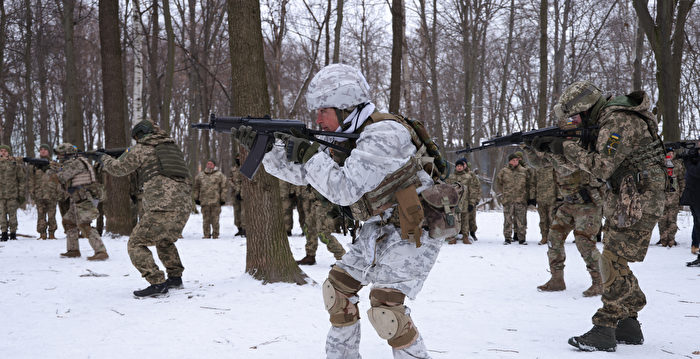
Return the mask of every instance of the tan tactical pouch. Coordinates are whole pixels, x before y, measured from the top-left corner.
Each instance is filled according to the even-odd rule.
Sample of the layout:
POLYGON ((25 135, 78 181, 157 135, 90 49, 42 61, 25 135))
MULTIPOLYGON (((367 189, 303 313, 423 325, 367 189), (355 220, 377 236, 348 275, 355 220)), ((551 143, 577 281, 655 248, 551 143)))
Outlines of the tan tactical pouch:
POLYGON ((395 195, 398 202, 399 217, 401 232, 401 238, 407 240, 412 243, 415 243, 417 248, 421 246, 420 240, 422 232, 422 227, 424 216, 423 207, 416 191, 416 186, 412 184, 406 188, 398 190, 395 195))
POLYGON ((461 201, 464 194, 463 186, 457 183, 453 184, 440 183, 433 186, 423 191, 420 195, 424 204, 424 215, 428 227, 430 238, 441 238, 454 236, 459 233, 460 225, 460 217, 458 213, 458 206, 461 201))

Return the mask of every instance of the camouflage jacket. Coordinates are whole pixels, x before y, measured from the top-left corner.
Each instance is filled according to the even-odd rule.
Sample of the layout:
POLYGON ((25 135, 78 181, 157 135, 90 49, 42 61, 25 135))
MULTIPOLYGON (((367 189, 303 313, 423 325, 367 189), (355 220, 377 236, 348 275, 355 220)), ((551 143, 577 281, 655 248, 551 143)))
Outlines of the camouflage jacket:
MULTIPOLYGON (((60 198, 63 191, 60 185, 51 179, 51 171, 48 169, 42 169, 35 166, 29 166, 29 188, 31 196, 34 201, 43 200, 52 201, 56 201, 60 198)), ((58 163, 51 160, 51 164, 54 168, 58 167, 58 163)))
POLYGON ((534 190, 530 184, 530 177, 527 169, 519 165, 514 168, 508 163, 504 168, 499 171, 496 177, 494 185, 496 192, 502 195, 500 202, 503 204, 518 203, 526 204, 527 200, 534 197, 534 190))
MULTIPOLYGON (((77 203, 85 201, 99 200, 101 196, 101 189, 92 166, 84 157, 72 157, 61 161, 55 172, 56 177, 72 202, 77 203)), ((52 172, 55 170, 48 170, 52 172)))
POLYGON ((672 161, 674 166, 673 171, 673 183, 670 185, 673 185, 674 192, 668 193, 667 196, 667 203, 672 204, 679 205, 678 201, 685 188, 685 167, 682 159, 678 158, 674 158, 672 161))
POLYGON ((226 199, 227 185, 226 177, 216 168, 212 169, 206 169, 197 175, 194 182, 193 194, 195 200, 199 200, 202 205, 211 205, 218 204, 226 199))
POLYGON ((554 204, 557 198, 557 193, 555 179, 555 171, 553 166, 549 165, 550 166, 544 166, 535 170, 535 175, 534 180, 535 186, 536 198, 538 205, 550 205, 554 204))
POLYGON ((239 168, 234 166, 231 169, 229 180, 231 187, 233 196, 240 195, 241 190, 242 186, 243 175, 240 172, 239 168))
POLYGON ((0 183, 2 184, 0 187, 0 199, 17 199, 20 197, 24 196, 24 182, 25 176, 24 167, 18 160, 13 157, 4 158, 0 156, 0 183))
MULTIPOLYGON (((142 185, 142 203, 144 211, 167 211, 190 212, 192 208, 191 187, 189 180, 177 180, 158 174, 151 178, 142 185)), ((136 171, 140 177, 142 171, 145 171, 145 166, 157 160, 155 146, 161 143, 174 142, 165 132, 160 131, 140 139, 135 146, 130 147, 117 159, 107 156, 102 156, 104 170, 113 176, 122 177, 136 171)))
POLYGON ((479 182, 475 174, 474 174, 465 170, 466 171, 456 172, 447 178, 447 183, 460 183, 464 188, 463 202, 463 206, 462 210, 466 210, 467 206, 470 205, 476 206, 479 202, 481 195, 479 182))

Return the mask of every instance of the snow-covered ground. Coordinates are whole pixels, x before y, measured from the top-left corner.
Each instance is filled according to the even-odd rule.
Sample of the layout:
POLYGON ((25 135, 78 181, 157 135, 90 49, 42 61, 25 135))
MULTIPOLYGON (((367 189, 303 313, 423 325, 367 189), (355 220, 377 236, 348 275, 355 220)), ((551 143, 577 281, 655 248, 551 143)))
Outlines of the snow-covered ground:
MULTIPOLYGON (((323 358, 325 337, 329 324, 319 289, 334 259, 323 247, 317 253, 318 265, 302 268, 316 283, 312 285, 276 284, 263 285, 244 273, 246 239, 234 236, 231 206, 222 212, 222 240, 201 239, 201 215, 192 215, 177 246, 186 269, 183 276, 185 289, 171 291, 167 297, 136 300, 130 292, 148 285, 130 263, 126 250, 127 237, 104 238, 111 259, 104 262, 89 262, 84 258, 93 254, 86 239, 81 239, 82 258, 62 259, 58 254, 65 251, 65 240, 41 241, 28 238, 0 243, 0 358, 323 358)), ((567 243, 566 292, 540 293, 535 288, 549 278, 545 246, 535 245, 539 238, 536 212, 529 212, 528 246, 503 245, 501 212, 478 213, 478 241, 473 245, 445 245, 418 299, 407 303, 433 358, 700 358, 692 353, 700 349, 700 268, 687 268, 684 263, 695 258, 689 254, 692 219, 686 211, 679 216, 678 247, 670 249, 651 246, 645 262, 631 265, 647 297, 648 306, 639 314, 646 340, 643 346, 619 345, 616 353, 580 353, 566 343, 568 337, 586 332, 591 326, 590 318, 601 303, 599 297, 585 299, 581 294, 591 282, 571 237, 567 243)), ((391 349, 377 335, 363 314, 361 352, 364 358, 391 358, 391 349)), ((34 235, 36 213, 32 210, 19 213, 19 233, 34 235)), ((296 259, 304 255, 304 240, 297 225, 289 242, 296 259)), ((360 292, 362 314, 369 308, 367 287, 360 292)), ((341 241, 346 247, 351 239, 339 235, 341 241)), ((659 239, 655 230, 652 243, 659 239)), ((58 238, 65 238, 59 228, 58 238)))

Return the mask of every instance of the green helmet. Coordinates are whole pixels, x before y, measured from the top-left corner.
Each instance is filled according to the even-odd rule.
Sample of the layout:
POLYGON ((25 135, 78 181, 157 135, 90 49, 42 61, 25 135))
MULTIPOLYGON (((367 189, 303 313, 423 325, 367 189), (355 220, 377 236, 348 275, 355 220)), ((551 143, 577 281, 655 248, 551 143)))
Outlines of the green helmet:
POLYGON ((0 149, 4 149, 8 151, 7 152, 11 154, 11 147, 7 145, 3 145, 5 144, 1 145, 0 144, 0 149))
POLYGON ((524 155, 522 151, 516 151, 514 154, 521 160, 522 160, 524 155))
POLYGON ((567 87, 563 92, 554 108, 554 112, 557 120, 562 120, 583 112, 593 107, 601 97, 602 93, 600 89, 588 81, 577 81, 567 87))
POLYGON ((146 120, 142 120, 133 127, 131 133, 132 138, 138 140, 154 132, 154 127, 151 121, 146 120))
POLYGON ((70 155, 75 154, 78 152, 78 148, 76 146, 69 143, 62 143, 57 146, 54 150, 54 152, 58 155, 70 155))

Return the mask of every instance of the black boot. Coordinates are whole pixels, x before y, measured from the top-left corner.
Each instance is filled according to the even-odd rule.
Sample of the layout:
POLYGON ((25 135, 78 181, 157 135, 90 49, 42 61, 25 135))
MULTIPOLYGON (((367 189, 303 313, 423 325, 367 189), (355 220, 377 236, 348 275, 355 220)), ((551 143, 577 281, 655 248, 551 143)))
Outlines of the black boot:
POLYGON ((246 232, 244 228, 239 228, 237 232, 236 232, 234 236, 239 236, 244 237, 246 236, 246 232))
POLYGON ((503 244, 506 245, 508 245, 512 243, 511 239, 507 238, 506 238, 503 244))
POLYGON ((687 262, 687 266, 690 267, 700 267, 700 254, 699 254, 697 259, 691 262, 687 262))
POLYGON ((616 350, 615 328, 606 327, 594 325, 592 329, 586 333, 580 336, 570 338, 568 341, 569 344, 583 351, 607 351, 612 352, 616 350))
POLYGON ((16 233, 17 232, 10 232, 9 239, 12 240, 17 240, 16 233))
POLYGON ((182 278, 180 277, 169 276, 165 282, 165 283, 169 289, 182 289, 183 285, 182 278))
POLYGON ((641 329, 640 324, 636 318, 630 318, 632 317, 623 319, 618 322, 617 327, 615 331, 615 335, 617 343, 623 344, 640 345, 644 343, 644 338, 641 329))
POLYGON ((146 288, 141 290, 134 291, 133 294, 137 297, 155 297, 168 292, 168 286, 165 282, 158 284, 153 284, 146 288))
POLYGON ((474 231, 472 231, 471 230, 470 235, 473 239, 475 241, 477 241, 478 240, 476 236, 474 231))
POLYGON ((513 237, 513 241, 515 242, 519 242, 519 239, 517 233, 514 233, 513 237))
POLYGON ((315 265, 316 263, 315 256, 306 255, 305 257, 295 262, 299 265, 315 265))
POLYGON ((8 238, 8 233, 6 232, 2 232, 2 237, 1 235, 0 241, 7 241, 9 237, 8 238))

